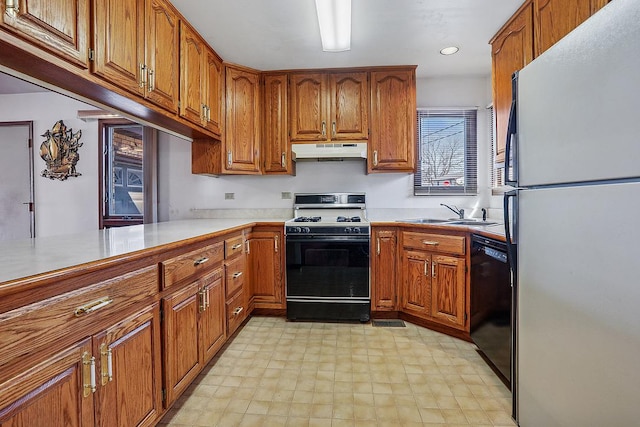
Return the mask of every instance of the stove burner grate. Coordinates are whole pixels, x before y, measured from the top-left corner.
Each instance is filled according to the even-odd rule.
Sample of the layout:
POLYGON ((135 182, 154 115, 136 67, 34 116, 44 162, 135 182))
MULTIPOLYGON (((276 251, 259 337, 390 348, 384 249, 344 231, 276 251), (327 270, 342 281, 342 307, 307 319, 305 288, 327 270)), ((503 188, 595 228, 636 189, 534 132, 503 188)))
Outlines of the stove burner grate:
POLYGON ((342 216, 338 216, 336 220, 338 222, 361 222, 362 220, 359 216, 347 217, 342 216))
POLYGON ((302 217, 298 217, 294 218, 294 222, 320 222, 321 218, 320 216, 309 217, 303 216, 302 217))

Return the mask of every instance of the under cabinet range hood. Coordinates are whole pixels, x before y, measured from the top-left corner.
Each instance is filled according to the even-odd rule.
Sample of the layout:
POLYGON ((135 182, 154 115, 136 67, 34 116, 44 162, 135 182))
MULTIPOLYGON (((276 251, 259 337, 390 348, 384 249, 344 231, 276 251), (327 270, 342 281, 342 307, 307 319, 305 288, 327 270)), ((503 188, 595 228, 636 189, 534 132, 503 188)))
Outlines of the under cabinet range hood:
POLYGON ((345 142, 341 143, 306 143, 292 144, 292 150, 296 160, 312 159, 325 160, 336 159, 363 158, 367 158, 367 143, 362 143, 345 142))

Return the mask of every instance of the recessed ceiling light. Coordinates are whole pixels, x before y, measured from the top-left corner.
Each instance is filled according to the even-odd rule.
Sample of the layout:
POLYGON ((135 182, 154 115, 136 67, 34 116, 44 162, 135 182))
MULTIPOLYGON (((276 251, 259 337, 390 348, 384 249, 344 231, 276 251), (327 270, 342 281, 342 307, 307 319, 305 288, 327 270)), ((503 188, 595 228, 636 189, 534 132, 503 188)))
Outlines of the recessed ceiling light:
POLYGON ((455 46, 449 46, 451 47, 447 47, 440 50, 440 54, 445 55, 451 55, 457 53, 459 50, 459 48, 455 46))

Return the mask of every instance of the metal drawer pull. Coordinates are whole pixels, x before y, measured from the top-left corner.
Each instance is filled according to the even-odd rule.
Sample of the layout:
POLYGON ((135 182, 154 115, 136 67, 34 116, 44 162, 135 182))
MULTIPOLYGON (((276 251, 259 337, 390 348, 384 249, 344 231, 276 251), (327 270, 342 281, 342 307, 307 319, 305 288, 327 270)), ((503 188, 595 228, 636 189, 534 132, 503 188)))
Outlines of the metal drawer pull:
POLYGON ((236 244, 232 246, 232 250, 237 250, 241 248, 242 247, 242 243, 237 243, 239 244, 236 244))
POLYGON ((96 391, 95 359, 90 353, 84 352, 82 356, 83 372, 83 397, 88 397, 92 393, 96 391))
POLYGON ((243 310, 243 307, 239 306, 241 307, 238 307, 234 310, 233 315, 236 316, 240 314, 243 310))
POLYGON ((436 246, 440 245, 438 241, 429 241, 425 240, 421 242, 425 245, 436 246))
POLYGON ((378 154, 377 150, 374 150, 373 155, 373 166, 377 166, 378 164, 378 154))
POLYGON ((205 263, 209 261, 209 259, 208 257, 204 257, 199 259, 195 261, 194 262, 194 266, 198 266, 205 263))
POLYGON ((240 277, 241 275, 242 277, 243 272, 237 272, 232 275, 233 280, 234 279, 236 279, 240 277))
POLYGON ((424 275, 427 276, 428 276, 428 266, 429 262, 428 261, 424 261, 424 275))
POLYGON ((95 311, 100 309, 108 305, 113 302, 113 299, 109 297, 104 297, 80 307, 76 308, 74 312, 75 317, 79 317, 83 315, 88 314, 95 311))
POLYGON ((101 385, 104 386, 113 379, 112 349, 108 347, 106 343, 102 343, 100 351, 101 357, 101 385))
POLYGON ((436 262, 432 262, 432 277, 435 278, 436 276, 436 262))

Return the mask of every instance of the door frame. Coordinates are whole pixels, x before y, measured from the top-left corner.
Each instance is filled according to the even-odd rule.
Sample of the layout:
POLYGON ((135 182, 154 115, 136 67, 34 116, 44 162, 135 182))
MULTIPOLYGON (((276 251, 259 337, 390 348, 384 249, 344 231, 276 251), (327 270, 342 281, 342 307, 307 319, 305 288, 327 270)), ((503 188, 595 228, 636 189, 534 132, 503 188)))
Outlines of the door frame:
POLYGON ((29 202, 30 226, 30 234, 32 239, 36 236, 35 221, 35 192, 34 163, 33 140, 33 121, 0 121, 0 127, 21 126, 26 126, 28 129, 28 138, 29 160, 28 159, 29 167, 29 188, 30 198, 29 202))

